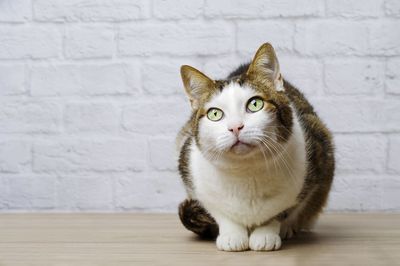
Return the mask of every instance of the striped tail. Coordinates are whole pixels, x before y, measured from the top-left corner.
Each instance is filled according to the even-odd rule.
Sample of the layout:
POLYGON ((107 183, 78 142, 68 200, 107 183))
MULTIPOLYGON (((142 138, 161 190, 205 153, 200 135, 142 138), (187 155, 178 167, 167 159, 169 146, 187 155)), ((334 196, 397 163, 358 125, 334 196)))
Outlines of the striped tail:
POLYGON ((182 223, 187 229, 197 234, 202 238, 209 239, 215 239, 218 235, 218 226, 214 219, 211 216, 201 205, 197 200, 187 199, 179 205, 179 216, 182 223))

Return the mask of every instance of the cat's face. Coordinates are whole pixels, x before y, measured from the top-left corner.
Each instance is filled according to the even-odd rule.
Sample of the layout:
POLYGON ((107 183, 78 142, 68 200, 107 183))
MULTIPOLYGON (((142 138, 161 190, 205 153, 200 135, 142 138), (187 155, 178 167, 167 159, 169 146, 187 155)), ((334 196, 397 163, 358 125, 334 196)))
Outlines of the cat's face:
POLYGON ((265 141, 276 141, 276 137, 273 130, 276 124, 276 116, 275 109, 271 104, 266 101, 265 96, 258 92, 248 85, 240 85, 234 81, 226 85, 220 92, 213 95, 208 102, 205 103, 204 108, 207 112, 199 121, 198 131, 200 147, 204 150, 212 150, 216 153, 231 153, 241 155, 250 153, 258 148, 263 146, 265 141))
POLYGON ((193 110, 192 123, 192 131, 195 135, 195 139, 202 152, 211 159, 215 159, 225 155, 232 157, 243 157, 262 152, 265 156, 273 154, 280 149, 290 134, 292 123, 292 112, 287 99, 283 90, 283 82, 279 71, 279 67, 272 46, 265 44, 259 50, 246 72, 227 80, 213 81, 200 72, 188 66, 183 66, 181 71, 186 90, 191 101, 193 110))

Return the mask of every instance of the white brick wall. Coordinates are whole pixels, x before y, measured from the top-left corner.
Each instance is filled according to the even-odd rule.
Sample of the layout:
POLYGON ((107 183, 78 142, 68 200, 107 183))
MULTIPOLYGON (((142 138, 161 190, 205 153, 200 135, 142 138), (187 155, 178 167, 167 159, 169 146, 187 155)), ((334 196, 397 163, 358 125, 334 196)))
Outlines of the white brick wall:
POLYGON ((329 210, 400 210, 400 1, 395 0, 174 0, 0 0, 0 211, 25 210, 85 210, 174 211, 184 192, 176 172, 176 158, 174 152, 174 136, 189 114, 189 106, 183 93, 179 73, 180 64, 190 64, 220 79, 240 63, 248 61, 260 44, 268 40, 276 47, 284 75, 306 93, 335 135, 337 148, 337 168, 335 181, 329 204, 329 210))

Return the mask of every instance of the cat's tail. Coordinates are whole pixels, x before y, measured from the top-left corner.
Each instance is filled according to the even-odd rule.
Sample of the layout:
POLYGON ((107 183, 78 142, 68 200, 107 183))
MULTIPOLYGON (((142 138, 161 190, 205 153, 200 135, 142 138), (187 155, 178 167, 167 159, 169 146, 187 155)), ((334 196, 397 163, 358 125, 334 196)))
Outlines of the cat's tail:
POLYGON ((218 230, 219 232, 218 226, 214 219, 211 216, 197 200, 189 199, 184 200, 179 206, 179 216, 182 223, 187 229, 195 233, 203 238, 212 239, 216 238, 218 235, 218 230))

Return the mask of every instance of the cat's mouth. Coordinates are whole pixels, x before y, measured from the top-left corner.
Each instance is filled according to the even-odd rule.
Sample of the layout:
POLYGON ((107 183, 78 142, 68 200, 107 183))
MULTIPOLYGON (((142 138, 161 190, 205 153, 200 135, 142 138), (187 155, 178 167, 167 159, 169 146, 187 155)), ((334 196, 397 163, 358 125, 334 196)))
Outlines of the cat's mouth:
POLYGON ((241 145, 250 145, 242 141, 238 140, 231 146, 233 147, 241 145))
POLYGON ((236 151, 242 151, 251 149, 254 146, 250 144, 242 141, 241 140, 237 140, 231 147, 231 150, 236 151))

